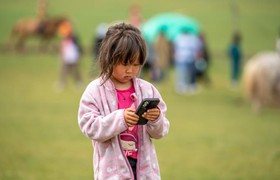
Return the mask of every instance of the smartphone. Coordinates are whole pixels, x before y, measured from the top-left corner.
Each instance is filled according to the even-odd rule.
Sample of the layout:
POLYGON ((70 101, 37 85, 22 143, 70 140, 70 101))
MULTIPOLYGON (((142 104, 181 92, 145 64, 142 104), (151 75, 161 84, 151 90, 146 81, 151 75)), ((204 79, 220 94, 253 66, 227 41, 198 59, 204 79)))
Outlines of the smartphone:
POLYGON ((139 117, 139 120, 137 124, 140 125, 144 125, 149 121, 143 117, 142 118, 143 113, 147 111, 149 109, 151 109, 156 108, 160 101, 159 98, 145 98, 145 100, 144 98, 138 107, 136 111, 136 113, 139 117))

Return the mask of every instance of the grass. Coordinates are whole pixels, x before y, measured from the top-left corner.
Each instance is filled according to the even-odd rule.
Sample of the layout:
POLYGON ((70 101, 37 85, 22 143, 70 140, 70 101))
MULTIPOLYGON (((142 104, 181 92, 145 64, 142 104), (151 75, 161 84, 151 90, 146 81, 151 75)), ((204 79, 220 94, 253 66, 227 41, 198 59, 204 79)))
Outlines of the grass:
MULTIPOLYGON (((280 179, 280 155, 280 113, 279 108, 267 107, 258 114, 251 111, 250 105, 243 96, 242 87, 234 91, 229 89, 229 66, 225 52, 230 38, 231 31, 230 14, 228 6, 228 2, 215 0, 211 1, 164 1, 141 1, 144 19, 147 19, 157 13, 168 11, 183 12, 197 19, 207 34, 207 38, 213 59, 210 71, 210 75, 213 83, 211 87, 200 86, 199 94, 192 96, 179 96, 174 93, 174 73, 172 68, 168 79, 163 82, 156 84, 168 106, 168 117, 171 124, 169 136, 155 142, 163 180, 176 179, 280 179)), ((25 54, 6 52, 1 52, 0 57, 0 152, 0 179, 7 180, 68 179, 92 179, 92 146, 89 140, 83 136, 78 127, 77 118, 77 110, 80 97, 82 92, 76 90, 71 79, 66 90, 62 93, 57 93, 53 90, 53 86, 58 77, 59 59, 58 54, 45 54, 33 52, 25 54)), ((277 0, 259 1, 242 0, 238 1, 240 9, 240 27, 244 35, 243 48, 246 61, 251 55, 263 50, 273 50, 280 16, 278 9, 280 4, 277 0)), ((68 14, 75 24, 85 47, 89 48, 97 24, 103 21, 108 22, 118 19, 126 19, 130 0, 112 1, 107 0, 101 1, 69 1, 61 0, 57 2, 50 2, 50 7, 52 14, 68 14)), ((16 3, 0 0, 0 11, 1 30, 0 38, 1 44, 7 41, 10 28, 17 19, 34 14, 35 0, 16 3)), ((92 64, 90 54, 85 54, 81 66, 84 79, 87 83, 92 79, 89 75, 92 64)))

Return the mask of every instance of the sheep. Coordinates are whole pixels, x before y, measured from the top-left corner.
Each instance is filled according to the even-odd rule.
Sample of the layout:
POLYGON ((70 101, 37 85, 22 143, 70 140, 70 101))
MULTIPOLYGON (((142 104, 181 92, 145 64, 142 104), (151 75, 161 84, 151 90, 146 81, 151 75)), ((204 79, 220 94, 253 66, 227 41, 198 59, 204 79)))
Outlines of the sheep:
POLYGON ((280 106, 280 57, 278 53, 274 52, 261 52, 254 56, 246 62, 244 69, 243 79, 245 96, 252 104, 252 109, 257 112, 259 112, 263 106, 280 106))

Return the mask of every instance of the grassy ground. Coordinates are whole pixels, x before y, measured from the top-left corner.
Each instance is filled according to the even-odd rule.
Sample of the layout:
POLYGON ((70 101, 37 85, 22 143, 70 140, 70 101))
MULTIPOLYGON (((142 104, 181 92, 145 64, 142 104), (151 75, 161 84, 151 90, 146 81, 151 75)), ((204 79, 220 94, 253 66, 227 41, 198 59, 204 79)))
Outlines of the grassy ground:
MULTIPOLYGON (((249 103, 244 99, 241 87, 235 91, 229 90, 228 63, 225 51, 229 41, 232 27, 228 1, 167 1, 145 1, 140 2, 145 20, 157 13, 169 11, 181 12, 196 18, 207 35, 209 46, 213 56, 210 73, 213 84, 209 87, 201 86, 199 94, 192 96, 178 96, 173 91, 174 74, 172 69, 168 79, 156 85, 161 92, 168 106, 168 117, 171 123, 170 134, 165 139, 155 141, 163 180, 175 179, 280 179, 280 155, 280 113, 279 108, 266 108, 259 114, 252 113, 249 103)), ((31 180, 46 179, 92 179, 92 147, 90 141, 81 134, 77 122, 77 111, 79 99, 82 92, 76 90, 71 79, 67 89, 62 93, 56 93, 53 88, 58 72, 59 58, 57 54, 45 54, 34 52, 23 54, 7 52, 0 52, 0 148, 0 179, 25 179, 31 180)), ((244 35, 243 47, 246 58, 257 52, 264 50, 274 50, 280 14, 279 10, 280 4, 278 0, 260 1, 241 0, 239 4, 240 27, 244 35)), ((85 47, 89 47, 97 24, 101 22, 109 22, 119 19, 126 19, 130 0, 112 1, 70 1, 60 0, 50 2, 51 15, 66 14, 73 20, 85 47)), ((9 31, 13 23, 19 18, 34 15, 35 1, 18 1, 17 3, 0 0, 0 40, 1 44, 7 41, 9 31)), ((84 79, 87 84, 90 80, 90 71, 92 64, 90 54, 85 54, 81 66, 84 79)))

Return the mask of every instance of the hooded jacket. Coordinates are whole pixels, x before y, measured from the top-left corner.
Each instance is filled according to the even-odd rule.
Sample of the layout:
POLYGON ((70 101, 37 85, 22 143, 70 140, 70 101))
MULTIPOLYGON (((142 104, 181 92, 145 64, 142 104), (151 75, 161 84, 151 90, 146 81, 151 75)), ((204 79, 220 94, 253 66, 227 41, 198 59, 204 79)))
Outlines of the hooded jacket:
MULTIPOLYGON (((125 180, 134 179, 133 173, 129 163, 121 147, 119 134, 129 128, 128 127, 124 119, 124 109, 118 109, 117 94, 114 85, 111 80, 107 80, 104 84, 101 84, 101 78, 98 78, 90 83, 81 97, 78 113, 78 120, 79 126, 84 135, 90 138, 92 141, 94 149, 94 176, 95 180, 114 179, 125 180)), ((134 104, 136 108, 144 98, 159 98, 160 102, 158 106, 160 110, 160 116, 156 121, 150 122, 150 121, 145 125, 139 125, 139 146, 137 164, 137 180, 155 180, 160 179, 160 172, 155 148, 151 139, 159 139, 168 134, 169 128, 169 122, 165 115, 167 110, 166 105, 157 89, 150 83, 144 80, 134 77, 133 82, 135 90, 135 100, 134 104)))

